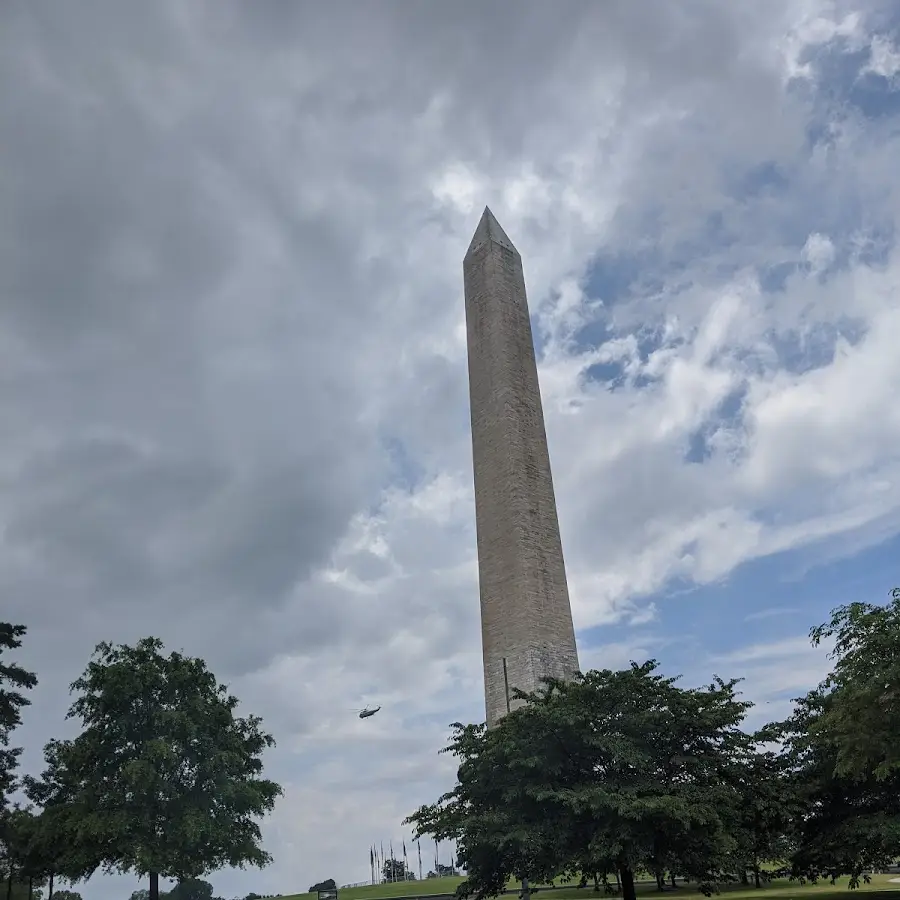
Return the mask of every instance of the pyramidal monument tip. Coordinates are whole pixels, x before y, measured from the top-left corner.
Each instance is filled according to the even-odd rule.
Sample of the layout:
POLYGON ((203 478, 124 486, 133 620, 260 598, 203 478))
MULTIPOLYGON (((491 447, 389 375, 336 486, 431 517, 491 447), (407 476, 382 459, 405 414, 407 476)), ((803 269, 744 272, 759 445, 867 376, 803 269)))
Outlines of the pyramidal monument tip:
POLYGON ((481 246, 487 243, 495 243, 506 248, 514 253, 518 254, 518 252, 506 233, 488 206, 485 206, 483 213, 473 236, 466 254, 466 259, 481 246))

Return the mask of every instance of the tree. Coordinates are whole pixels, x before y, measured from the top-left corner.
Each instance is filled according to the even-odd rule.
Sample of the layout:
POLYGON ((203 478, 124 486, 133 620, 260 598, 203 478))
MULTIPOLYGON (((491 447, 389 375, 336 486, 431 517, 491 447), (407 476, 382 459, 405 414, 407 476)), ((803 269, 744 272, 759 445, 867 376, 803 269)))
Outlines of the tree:
POLYGON ((62 751, 68 745, 52 740, 44 749, 46 768, 39 779, 27 774, 22 780, 24 789, 29 801, 43 808, 36 820, 30 839, 30 851, 35 865, 49 880, 50 895, 54 894, 53 888, 55 877, 62 877, 74 882, 87 878, 100 866, 101 860, 96 848, 89 847, 85 841, 72 841, 69 836, 80 828, 86 812, 90 811, 79 796, 64 767, 62 751))
POLYGON ((744 756, 735 761, 734 780, 739 799, 736 816, 733 827, 737 844, 735 856, 741 880, 745 882, 748 868, 753 874, 755 886, 759 889, 763 876, 760 862, 777 858, 784 848, 784 836, 803 810, 788 776, 785 758, 774 750, 764 748, 772 735, 765 729, 754 736, 753 745, 744 756))
POLYGON ((257 717, 236 718, 237 701, 215 678, 203 661, 176 653, 163 657, 161 641, 148 637, 134 646, 100 644, 82 676, 71 687, 78 695, 68 715, 82 719, 83 731, 73 741, 51 741, 45 752, 49 770, 43 774, 47 806, 78 864, 149 876, 149 900, 159 900, 159 876, 186 880, 223 866, 266 865, 271 857, 259 847, 260 831, 256 818, 271 810, 282 789, 262 776, 261 752, 274 743, 257 717))
POLYGON ((82 896, 79 892, 72 890, 61 890, 53 893, 51 897, 47 900, 82 900, 82 896))
POLYGON ((33 689, 37 683, 37 677, 14 662, 6 661, 3 656, 5 651, 18 649, 27 630, 25 626, 0 622, 0 817, 6 808, 8 795, 16 788, 15 770, 22 751, 18 748, 11 748, 9 744, 11 733, 21 722, 21 710, 31 702, 21 691, 33 689))
POLYGON ((550 680, 544 692, 516 695, 529 701, 494 727, 457 725, 447 750, 460 759, 456 789, 408 817, 417 833, 457 841, 459 863, 469 872, 458 893, 492 897, 504 889, 510 877, 545 883, 560 875, 573 876, 584 872, 619 873, 625 900, 634 900, 634 874, 640 867, 656 873, 669 869, 707 884, 718 878, 734 845, 728 825, 735 812, 737 794, 726 778, 736 756, 746 747, 748 738, 739 728, 749 704, 736 699, 736 682, 717 680, 705 689, 683 689, 658 673, 655 660, 618 672, 606 670, 582 674, 569 683, 550 680))
POLYGON ((812 880, 850 875, 850 887, 856 887, 867 871, 881 869, 893 863, 900 853, 900 772, 852 777, 842 774, 837 741, 831 739, 822 722, 829 713, 832 696, 821 689, 816 689, 797 702, 793 717, 780 726, 785 758, 796 795, 803 804, 803 813, 795 818, 791 831, 792 845, 791 868, 794 875, 812 880))
POLYGON ((895 589, 887 606, 855 603, 835 609, 829 622, 810 631, 813 645, 834 637, 833 670, 819 686, 797 702, 791 719, 770 729, 783 745, 783 762, 789 772, 794 795, 802 804, 802 814, 796 815, 789 835, 792 846, 791 867, 795 875, 813 879, 849 874, 851 887, 855 887, 866 871, 885 867, 900 855, 900 730, 897 719, 900 708, 900 590, 895 589))
POLYGON ((213 900, 214 890, 212 885, 207 881, 200 879, 186 879, 178 882, 172 890, 167 894, 168 900, 213 900))
POLYGON ((816 732, 834 742, 837 751, 836 773, 841 776, 885 780, 900 771, 900 587, 891 592, 891 602, 883 607, 857 602, 835 609, 829 622, 811 630, 812 643, 817 646, 826 638, 835 638, 835 645, 831 655, 836 664, 820 689, 830 698, 811 725, 816 732))
POLYGON ((2 837, 3 843, 6 889, 6 900, 12 900, 14 885, 23 883, 28 877, 28 847, 33 824, 33 813, 17 805, 11 809, 8 809, 4 815, 2 837))
POLYGON ((403 861, 391 858, 386 860, 382 867, 382 878, 384 882, 397 882, 407 880, 406 875, 406 868, 403 861))
POLYGON ((322 891, 335 890, 337 886, 334 879, 330 878, 310 886, 309 893, 315 893, 322 891))
MULTIPOLYGON (((537 878, 539 869, 556 869, 562 854, 560 849, 551 846, 562 830, 554 820, 555 809, 534 800, 531 782, 541 779, 524 764, 518 744, 526 727, 521 709, 504 718, 496 728, 488 730, 484 724, 472 725, 454 724, 450 743, 442 752, 450 752, 460 760, 456 787, 432 805, 423 807, 406 820, 415 826, 416 837, 430 835, 437 840, 456 840, 458 859, 470 875, 457 889, 459 895, 495 896, 503 890, 512 875, 518 879, 537 878)), ((542 762, 549 763, 544 752, 542 762)))

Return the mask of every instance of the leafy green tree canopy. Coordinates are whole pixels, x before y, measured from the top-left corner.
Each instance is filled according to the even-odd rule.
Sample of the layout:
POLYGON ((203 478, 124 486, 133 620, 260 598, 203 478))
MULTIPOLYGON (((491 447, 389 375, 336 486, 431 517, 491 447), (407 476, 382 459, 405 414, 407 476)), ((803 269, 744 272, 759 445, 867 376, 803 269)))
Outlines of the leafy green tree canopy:
POLYGON ((883 606, 857 602, 835 609, 829 622, 812 630, 811 636, 814 646, 831 637, 835 642, 833 652, 834 668, 820 689, 830 699, 812 724, 815 731, 833 741, 837 750, 836 774, 862 780, 870 776, 882 780, 900 772, 900 587, 891 591, 891 602, 883 606))
POLYGON ((791 867, 795 875, 810 878, 849 876, 854 887, 867 871, 891 864, 900 854, 900 599, 900 590, 895 589, 887 606, 854 603, 834 609, 829 622, 811 630, 811 640, 815 644, 834 638, 833 670, 818 687, 797 701, 791 719, 769 729, 772 736, 781 742, 795 797, 802 803, 802 814, 795 816, 790 831, 792 847, 791 867))
POLYGON ((16 789, 15 770, 22 751, 18 748, 10 747, 11 732, 21 723, 21 710, 31 702, 21 691, 33 689, 37 683, 37 677, 6 657, 8 651, 18 649, 27 630, 25 626, 0 621, 0 816, 6 807, 10 793, 16 789))
POLYGON ((783 742, 785 760, 791 771, 792 790, 802 802, 802 815, 795 817, 790 830, 792 847, 791 867, 795 876, 812 879, 825 878, 834 879, 842 875, 850 875, 850 886, 855 888, 866 871, 879 869, 892 863, 900 854, 900 775, 876 778, 873 773, 864 778, 841 776, 838 764, 836 744, 821 725, 832 701, 830 696, 817 689, 798 701, 793 717, 780 726, 780 738, 783 742))
POLYGON ((174 652, 164 657, 162 641, 149 637, 132 646, 100 643, 84 674, 71 685, 77 695, 68 716, 81 718, 83 730, 73 741, 51 742, 45 753, 49 767, 34 788, 54 813, 57 826, 81 860, 92 860, 109 871, 129 872, 150 877, 150 899, 158 900, 158 876, 187 880, 224 866, 266 865, 271 857, 261 848, 258 818, 271 810, 282 789, 262 776, 262 752, 274 743, 256 716, 236 717, 237 700, 215 678, 203 661, 174 652))
POLYGON ((456 724, 450 745, 445 750, 461 759, 455 789, 409 817, 418 834, 457 841, 459 863, 469 872, 460 894, 498 895, 511 877, 545 883, 558 876, 586 872, 619 872, 625 900, 634 900, 634 871, 664 867, 707 883, 715 878, 735 846, 727 828, 739 799, 730 779, 734 759, 746 750, 749 738, 740 727, 749 704, 736 699, 736 681, 717 680, 705 689, 685 689, 659 674, 655 660, 620 671, 592 671, 568 683, 549 680, 546 690, 530 695, 516 694, 529 702, 505 717, 494 729, 456 724))
POLYGON ((755 736, 748 752, 736 760, 733 774, 739 800, 735 817, 730 826, 735 839, 734 869, 744 881, 748 868, 753 874, 755 886, 759 888, 766 874, 761 863, 785 857, 785 835, 805 810, 790 777, 787 760, 784 755, 766 746, 770 735, 764 730, 755 736))
POLYGON ((167 896, 168 900, 212 900, 214 893, 213 886, 207 881, 200 879, 186 879, 178 882, 172 890, 168 892, 167 896))

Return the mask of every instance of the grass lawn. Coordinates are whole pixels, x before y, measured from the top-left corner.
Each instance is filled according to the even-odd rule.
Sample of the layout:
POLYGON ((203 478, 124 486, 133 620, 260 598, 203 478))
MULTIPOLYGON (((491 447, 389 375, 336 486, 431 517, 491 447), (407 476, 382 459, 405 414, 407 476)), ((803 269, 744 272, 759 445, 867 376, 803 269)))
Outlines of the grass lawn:
MULTIPOLYGON (((865 892, 869 900, 900 900, 900 884, 891 883, 892 876, 873 876, 870 884, 862 884, 858 890, 850 893, 847 879, 842 879, 833 887, 828 881, 813 885, 787 881, 774 881, 758 890, 739 885, 722 886, 722 893, 728 895, 728 900, 749 900, 764 894, 766 900, 801 900, 808 895, 816 900, 847 900, 860 892, 865 892)), ((462 879, 455 877, 403 883, 392 883, 339 890, 339 900, 382 900, 395 897, 426 897, 430 895, 452 893, 462 879)), ((607 895, 594 893, 590 886, 583 889, 565 885, 557 888, 542 890, 536 900, 603 900, 607 895)), ((678 890, 659 895, 654 881, 637 883, 637 893, 646 895, 648 900, 657 896, 661 900, 675 900, 679 897, 701 898, 701 894, 692 885, 680 886, 678 890)), ((315 894, 297 894, 280 900, 315 900, 315 894)), ((505 895, 511 900, 515 900, 515 895, 505 895)), ((614 900, 614 894, 608 900, 614 900)))

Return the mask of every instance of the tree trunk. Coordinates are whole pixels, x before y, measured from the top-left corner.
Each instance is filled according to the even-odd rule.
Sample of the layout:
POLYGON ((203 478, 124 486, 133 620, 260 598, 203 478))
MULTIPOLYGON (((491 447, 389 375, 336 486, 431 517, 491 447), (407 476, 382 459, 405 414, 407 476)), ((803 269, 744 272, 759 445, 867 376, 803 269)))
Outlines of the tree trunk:
POLYGON ((155 872, 151 872, 150 877, 149 900, 159 900, 159 875, 155 872))
POLYGON ((54 875, 51 873, 49 877, 49 885, 48 900, 52 900, 53 896, 54 880, 54 875))
POLYGON ((761 886, 760 869, 758 863, 754 864, 754 876, 755 886, 758 890, 761 886))
POLYGON ((634 877, 633 871, 626 865, 620 866, 620 874, 623 900, 636 900, 634 877))
POLYGON ((619 870, 617 867, 615 870, 615 874, 617 889, 618 892, 621 892, 622 888, 622 883, 621 883, 619 870))
POLYGON ((745 886, 749 886, 749 882, 746 870, 746 868, 742 868, 740 876, 740 883, 745 886))
POLYGON ((664 876, 662 871, 657 871, 655 875, 657 886, 657 890, 662 893, 665 889, 664 876))
POLYGON ((670 883, 672 888, 675 889, 677 886, 676 881, 676 877, 674 873, 670 873, 670 883))
POLYGON ((6 896, 7 900, 11 900, 12 896, 13 882, 13 869, 11 863, 10 866, 7 881, 7 889, 6 896))
POLYGON ((29 876, 28 881, 28 900, 33 900, 33 876, 29 876))
MULTIPOLYGON (((521 894, 522 900, 530 900, 531 895, 530 890, 528 879, 523 877, 521 882, 522 886, 522 890, 521 894)), ((150 900, 154 900, 154 898, 150 898, 150 900)))
POLYGON ((600 892, 599 875, 596 873, 594 873, 594 891, 598 893, 600 892))

